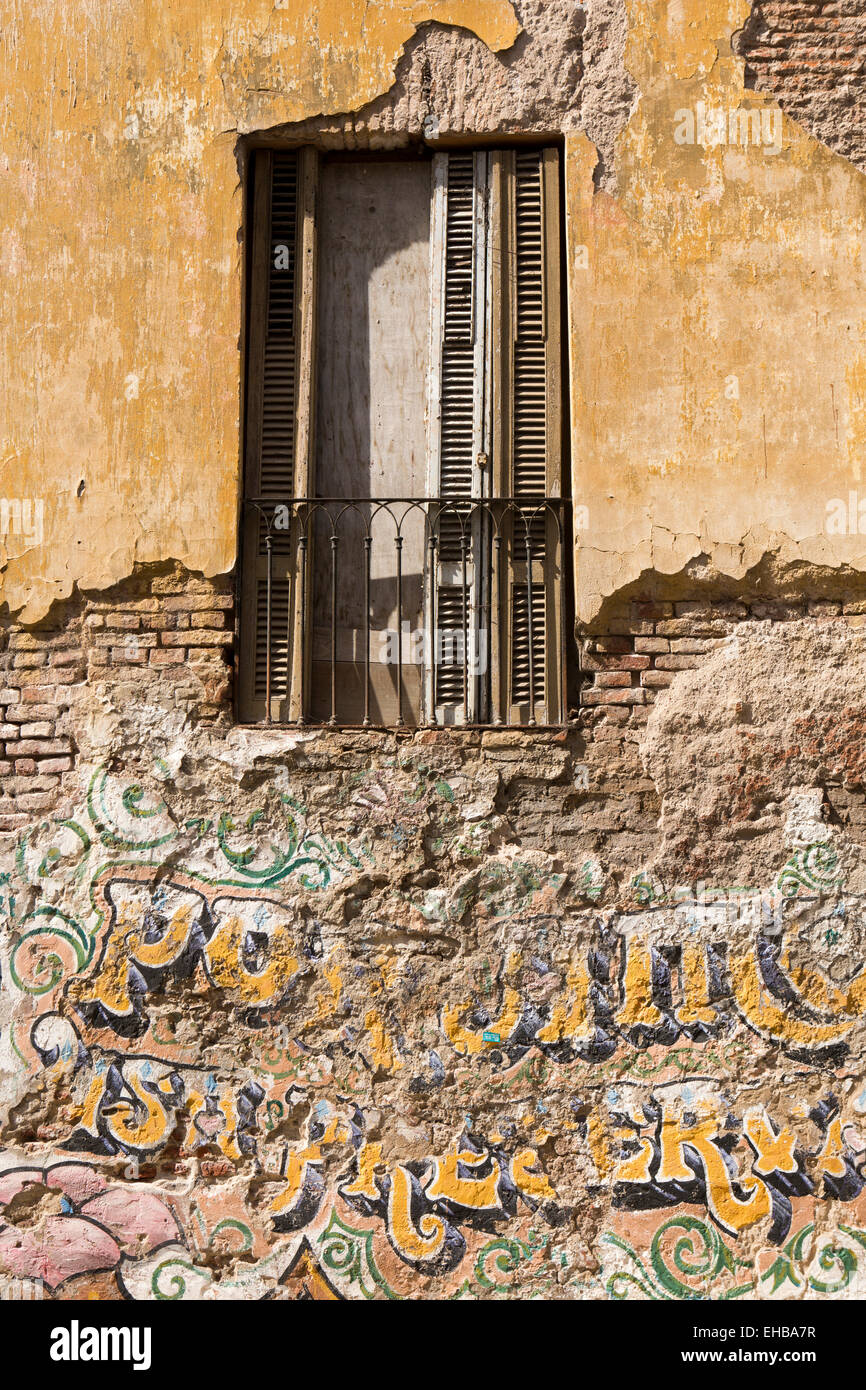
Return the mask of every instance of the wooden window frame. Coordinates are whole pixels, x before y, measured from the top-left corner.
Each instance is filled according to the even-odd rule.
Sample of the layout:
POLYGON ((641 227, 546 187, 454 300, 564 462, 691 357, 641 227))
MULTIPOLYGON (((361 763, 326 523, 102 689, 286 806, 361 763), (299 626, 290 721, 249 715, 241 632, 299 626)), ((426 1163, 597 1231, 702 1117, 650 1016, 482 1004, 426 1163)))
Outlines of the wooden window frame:
MULTIPOLYGON (((561 499, 565 471, 563 423, 565 396, 562 331, 560 150, 547 146, 472 147, 434 152, 431 201, 431 322, 429 377, 428 497, 441 497, 442 315, 446 297, 445 238, 449 160, 471 156, 474 166, 473 324, 475 339, 471 499, 520 498, 527 488, 516 467, 516 361, 518 353, 517 164, 532 155, 540 161, 541 333, 535 356, 535 401, 538 397, 538 350, 543 353, 545 408, 544 496, 561 499)), ((530 566, 534 613, 539 592, 544 594, 542 680, 533 705, 516 697, 514 661, 526 660, 526 646, 514 623, 527 587, 527 564, 519 533, 522 517, 512 508, 498 529, 503 543, 494 545, 480 519, 473 522, 473 556, 482 557, 472 576, 471 635, 487 631, 488 676, 473 680, 467 706, 468 719, 436 699, 435 674, 429 667, 423 684, 425 709, 441 727, 467 723, 560 726, 566 722, 564 589, 567 534, 564 511, 544 513, 542 555, 535 527, 530 566)), ((306 145, 290 151, 256 148, 249 209, 251 230, 244 453, 243 500, 277 498, 273 477, 263 476, 266 389, 274 244, 272 217, 275 169, 293 160, 296 168, 295 285, 292 331, 293 382, 290 493, 295 498, 315 496, 316 289, 317 277, 316 199, 320 156, 306 145)), ((241 532, 238 716, 245 723, 301 724, 307 721, 312 643, 311 610, 313 557, 294 514, 288 534, 266 551, 260 514, 245 504, 241 532), (285 606, 277 642, 281 671, 272 670, 270 708, 262 693, 261 597, 270 570, 272 638, 276 595, 285 606)), ((438 564, 427 595, 427 620, 433 625, 434 585, 441 579, 438 564)))

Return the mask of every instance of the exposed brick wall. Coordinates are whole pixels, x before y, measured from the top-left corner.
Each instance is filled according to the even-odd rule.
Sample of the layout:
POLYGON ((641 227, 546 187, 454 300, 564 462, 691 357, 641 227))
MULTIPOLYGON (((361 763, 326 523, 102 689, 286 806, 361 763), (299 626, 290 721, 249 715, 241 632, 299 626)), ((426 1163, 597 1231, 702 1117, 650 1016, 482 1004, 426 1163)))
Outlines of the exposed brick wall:
MULTIPOLYGON (((652 705, 680 671, 695 668, 745 620, 784 622, 798 617, 866 624, 866 601, 822 598, 737 601, 728 597, 685 599, 641 596, 618 600, 606 607, 599 629, 582 638, 580 663, 585 681, 578 722, 564 734, 542 734, 528 730, 406 732, 401 737, 455 759, 455 765, 491 766, 499 776, 498 808, 516 839, 526 848, 556 849, 568 855, 605 850, 633 863, 650 854, 656 833, 659 804, 657 790, 640 763, 639 746, 652 705)), ((0 832, 18 830, 55 807, 72 781, 79 749, 75 731, 87 727, 93 702, 106 697, 117 709, 142 699, 163 710, 180 710, 188 725, 226 731, 232 724, 232 666, 234 594, 231 578, 213 581, 191 577, 178 567, 167 573, 143 573, 114 589, 59 604, 47 622, 31 629, 10 624, 0 635, 0 832)), ((315 777, 366 764, 382 735, 324 731, 314 743, 304 743, 303 767, 315 777)), ((866 835, 866 812, 860 792, 828 789, 837 817, 859 838, 866 835)))
POLYGON ((866 169, 866 7, 858 0, 759 0, 734 47, 746 60, 746 85, 776 97, 784 111, 829 147, 866 169))
POLYGON ((167 574, 143 574, 111 590, 58 604, 46 622, 32 629, 9 623, 0 633, 0 831, 16 830, 56 803, 65 778, 73 771, 78 750, 74 732, 76 707, 108 686, 116 702, 146 691, 159 706, 183 708, 193 723, 227 723, 231 715, 231 669, 228 663, 233 642, 233 588, 231 580, 215 581, 192 578, 178 568, 167 574))
POLYGON ((607 619, 604 633, 587 636, 582 643, 581 666, 586 682, 580 701, 585 709, 594 712, 596 731, 600 717, 619 725, 644 725, 658 693, 670 685, 678 671, 697 668, 709 651, 727 639, 743 621, 785 622, 796 619, 839 620, 861 627, 866 621, 866 603, 862 600, 803 599, 799 601, 773 600, 751 602, 699 599, 679 601, 658 599, 634 600, 617 610, 618 616, 607 619))

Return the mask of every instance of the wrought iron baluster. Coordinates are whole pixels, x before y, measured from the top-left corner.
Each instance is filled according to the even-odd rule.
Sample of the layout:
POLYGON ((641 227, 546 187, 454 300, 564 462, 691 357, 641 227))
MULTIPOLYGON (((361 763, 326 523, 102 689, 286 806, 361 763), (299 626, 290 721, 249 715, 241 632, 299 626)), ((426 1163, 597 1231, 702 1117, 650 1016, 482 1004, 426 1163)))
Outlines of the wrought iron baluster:
POLYGON ((528 725, 533 728, 536 724, 535 709, 535 680, 534 657, 532 565, 531 536, 531 524, 524 514, 523 518, 525 533, 526 569, 528 642, 529 708, 528 725))
POLYGON ((399 533, 395 536, 397 595, 397 626, 398 680, 397 685, 398 705, 397 726, 403 726, 404 722, 403 713, 403 663, 402 650, 403 640, 402 617, 402 557, 403 537, 399 533))
POLYGON ((461 516, 461 559, 462 581, 462 616, 463 632, 462 651, 463 673, 463 705, 464 725, 468 725, 469 717, 468 663, 467 659, 468 633, 468 577, 467 544, 465 525, 465 519, 461 516))
POLYGON ((371 624, 371 566, 372 534, 364 536, 365 564, 365 668, 364 727, 369 727, 371 723, 370 714, 370 682, 371 678, 370 659, 371 624))
POLYGON ((266 698, 266 715, 265 720, 266 724, 271 724, 271 655, 272 633, 272 539, 269 521, 265 540, 266 554, 266 698))
POLYGON ((307 568, 309 517, 298 515, 299 537, 298 543, 299 551, 300 591, 300 660, 298 664, 300 671, 300 690, 298 694, 298 725, 302 727, 305 723, 306 700, 307 642, 307 568))
POLYGON ((332 517, 332 533, 330 537, 330 543, 332 560, 331 571, 331 623, 330 646, 330 669, 331 711, 329 723, 333 727, 337 724, 336 711, 336 680, 337 644, 337 556, 339 537, 336 531, 336 522, 332 517))
POLYGON ((428 640, 429 660, 431 664, 431 680, 430 703, 427 722, 431 727, 436 726, 437 682, 438 677, 437 662, 438 635, 436 625, 436 539, 433 525, 428 521, 430 529, 427 545, 429 594, 428 607, 428 640))
POLYGON ((502 536, 498 525, 493 541, 494 551, 494 569, 492 577, 492 603, 491 626, 488 659, 489 664, 488 683, 494 725, 503 725, 503 705, 506 704, 507 687, 503 669, 503 651, 504 645, 502 640, 503 622, 501 594, 502 536), (493 703, 494 686, 493 671, 494 659, 497 663, 496 704, 493 703))

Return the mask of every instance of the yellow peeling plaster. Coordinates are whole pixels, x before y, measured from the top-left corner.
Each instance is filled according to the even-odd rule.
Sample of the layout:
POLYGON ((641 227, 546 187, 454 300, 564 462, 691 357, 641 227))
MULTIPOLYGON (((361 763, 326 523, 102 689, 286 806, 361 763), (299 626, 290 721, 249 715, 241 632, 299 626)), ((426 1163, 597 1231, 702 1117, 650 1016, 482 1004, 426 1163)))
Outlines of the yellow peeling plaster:
MULTIPOLYGON (((0 497, 45 499, 43 544, 13 533, 0 540, 4 600, 33 621, 75 584, 97 588, 127 576, 135 562, 174 558, 212 575, 234 565, 238 484, 241 193, 235 151, 238 134, 316 115, 354 110, 389 88, 403 44, 428 20, 462 25, 497 52, 509 49, 520 31, 508 0, 444 3, 226 0, 81 0, 75 5, 7 0, 0 38, 0 336, 0 497)), ((827 501, 866 487, 866 353, 863 349, 866 180, 786 119, 781 150, 676 144, 677 112, 698 106, 774 110, 770 99, 746 91, 729 40, 749 13, 746 0, 629 0, 631 30, 626 58, 641 98, 618 144, 616 196, 593 190, 594 149, 583 135, 567 139, 567 170, 575 499, 589 509, 588 528, 578 533, 578 614, 589 619, 605 596, 650 567, 673 572, 701 551, 738 575, 771 547, 788 557, 866 566, 866 538, 825 535, 827 501)))
POLYGON ((0 541, 4 601, 32 621, 75 585, 98 588, 125 577, 135 563, 174 557, 207 574, 224 572, 234 565, 239 448, 239 340, 241 320, 241 199, 235 150, 237 135, 286 122, 358 108, 389 88, 403 46, 419 25, 432 20, 462 25, 495 50, 510 48, 520 31, 509 0, 379 0, 274 0, 75 0, 6 0, 0 32, 0 397, 0 497, 45 500, 42 544, 13 531, 0 541))
POLYGON ((629 0, 630 32, 626 58, 641 98, 618 142, 615 197, 593 190, 594 147, 580 134, 567 143, 575 499, 589 510, 588 526, 578 537, 578 615, 590 620, 604 597, 650 568, 675 573, 692 557, 705 552, 726 573, 739 576, 770 548, 782 558, 866 567, 866 536, 826 535, 827 501, 856 492, 866 502, 866 281, 866 179, 785 117, 780 153, 759 145, 692 146, 674 139, 685 109, 762 110, 770 133, 773 100, 743 88, 743 63, 732 56, 730 39, 750 13, 746 0, 629 0))

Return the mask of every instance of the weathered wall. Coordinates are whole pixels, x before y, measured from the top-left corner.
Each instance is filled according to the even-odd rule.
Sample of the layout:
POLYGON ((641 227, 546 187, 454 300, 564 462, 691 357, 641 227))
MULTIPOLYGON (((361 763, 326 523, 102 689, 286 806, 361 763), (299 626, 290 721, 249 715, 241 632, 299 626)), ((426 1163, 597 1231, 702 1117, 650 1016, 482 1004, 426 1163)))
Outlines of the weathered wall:
MULTIPOLYGON (((41 1276, 55 1297, 642 1298, 863 1296, 866 1225, 863 1049, 866 784, 861 747, 866 596, 855 498, 853 535, 828 530, 826 502, 859 486, 863 176, 815 139, 824 107, 812 101, 809 133, 786 118, 780 150, 678 144, 684 110, 792 107, 790 68, 760 67, 769 6, 617 3, 298 5, 85 6, 13 3, 1 40, 13 98, 5 111, 4 356, 3 491, 46 501, 44 544, 8 534, 0 654, 0 1278, 41 1276), (435 117, 440 137, 529 129, 566 135, 575 500, 589 509, 576 558, 582 710, 562 734, 509 730, 358 734, 237 728, 231 718, 241 290, 239 134, 280 126, 284 137, 361 147, 406 142, 435 117)), ((815 6, 786 7, 791 52, 815 6)), ((824 5, 828 54, 849 19, 824 5)))
POLYGON ((626 62, 642 95, 617 147, 615 194, 594 189, 595 150, 582 134, 570 138, 569 219, 572 265, 572 369, 575 495, 590 511, 577 560, 578 613, 588 620, 616 587, 652 570, 673 574, 701 555, 724 574, 742 576, 769 554, 779 561, 862 567, 864 548, 857 520, 841 534, 828 527, 828 503, 859 486, 864 446, 862 327, 865 183, 859 172, 782 114, 763 82, 760 95, 743 87, 743 63, 731 53, 730 35, 742 28, 750 9, 745 0, 727 5, 633 4, 626 62), (713 143, 705 121, 709 112, 721 112, 727 138, 735 115, 738 142, 713 143), (761 143, 743 143, 739 119, 751 110, 761 123, 761 143))
MULTIPOLYGON (((260 6, 250 1, 230 16, 202 7, 105 5, 62 12, 47 4, 10 5, 3 33, 5 187, 0 314, 6 411, 0 455, 10 496, 45 500, 42 541, 9 529, 3 595, 11 608, 35 619, 57 595, 122 580, 137 563, 176 558, 207 575, 228 572, 235 558, 239 450, 242 201, 237 142, 242 134, 313 121, 319 140, 352 145, 397 143, 421 131, 447 136, 522 129, 566 132, 571 272, 574 491, 590 512, 576 571, 579 615, 588 617, 618 585, 653 567, 670 573, 705 553, 726 573, 742 574, 766 553, 824 564, 864 564, 861 534, 827 534, 827 503, 858 479, 863 440, 862 273, 866 196, 859 172, 786 117, 780 146, 677 144, 678 113, 698 109, 777 114, 775 69, 748 35, 762 32, 746 1, 671 6, 596 0, 591 4, 508 3, 354 6, 260 6), (730 51, 734 33, 763 74, 759 93, 745 87, 744 62, 730 51)), ((848 42, 849 20, 823 21, 842 45, 848 84, 860 50, 848 42)), ((780 98, 790 97, 790 70, 815 68, 808 52, 786 65, 780 98)), ((813 92, 807 115, 818 134, 828 109, 813 92)))

